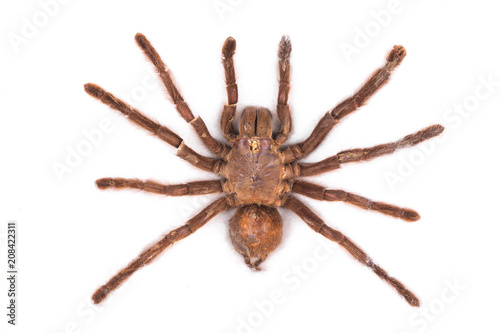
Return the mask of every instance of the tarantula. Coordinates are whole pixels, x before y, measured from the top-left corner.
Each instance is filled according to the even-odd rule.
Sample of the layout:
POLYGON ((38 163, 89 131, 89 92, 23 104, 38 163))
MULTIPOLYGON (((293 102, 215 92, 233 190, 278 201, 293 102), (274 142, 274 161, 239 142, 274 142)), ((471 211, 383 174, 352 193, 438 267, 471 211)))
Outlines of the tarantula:
POLYGON ((231 37, 227 38, 222 49, 222 62, 224 67, 228 102, 223 108, 221 122, 223 134, 229 144, 220 142, 213 138, 202 119, 194 116, 175 85, 171 74, 156 51, 143 34, 136 34, 135 41, 155 67, 171 99, 180 115, 192 126, 202 141, 218 158, 213 158, 200 155, 186 145, 180 137, 169 129, 150 119, 137 110, 95 84, 87 83, 84 87, 87 93, 126 116, 130 121, 147 130, 177 149, 177 155, 198 168, 217 174, 219 179, 169 185, 135 179, 113 178, 103 178, 96 181, 98 189, 120 189, 131 188, 168 196, 198 195, 216 193, 224 193, 222 197, 212 203, 182 226, 170 232, 155 244, 147 249, 94 293, 92 299, 95 304, 99 303, 138 269, 148 264, 170 245, 192 234, 219 213, 236 207, 236 212, 229 222, 230 237, 234 246, 251 269, 256 269, 281 242, 283 223, 277 207, 287 208, 299 216, 310 228, 338 244, 390 285, 412 306, 419 306, 419 299, 401 283, 372 261, 370 257, 350 239, 337 230, 330 227, 293 194, 300 194, 317 200, 341 201, 408 221, 416 221, 421 217, 413 210, 375 201, 338 189, 330 189, 299 179, 303 177, 312 176, 340 168, 342 164, 369 160, 382 155, 390 154, 400 148, 411 146, 438 135, 445 129, 440 125, 433 125, 397 141, 366 148, 349 149, 316 163, 304 163, 298 162, 316 149, 335 125, 343 118, 360 107, 382 86, 387 82, 392 72, 401 62, 407 53, 402 46, 394 46, 387 57, 385 65, 377 70, 356 93, 325 114, 308 138, 297 144, 284 146, 289 136, 292 126, 288 97, 290 88, 290 65, 291 41, 284 35, 279 45, 279 89, 277 101, 277 113, 281 129, 273 134, 271 111, 264 107, 247 106, 242 112, 238 132, 233 126, 238 98, 233 59, 237 42, 231 37))

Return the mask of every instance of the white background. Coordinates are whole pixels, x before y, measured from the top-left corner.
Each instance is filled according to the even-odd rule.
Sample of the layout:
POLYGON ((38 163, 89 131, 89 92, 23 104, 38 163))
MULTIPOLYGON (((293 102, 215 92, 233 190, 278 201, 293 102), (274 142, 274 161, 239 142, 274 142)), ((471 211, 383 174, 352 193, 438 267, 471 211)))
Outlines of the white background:
POLYGON ((301 332, 461 332, 498 330, 498 250, 498 146, 500 59, 498 10, 487 1, 279 1, 240 0, 108 2, 29 0, 1 4, 0 86, 1 226, 0 325, 12 332, 301 332), (262 273, 251 272, 230 243, 226 225, 233 211, 219 215, 193 235, 165 251, 153 264, 140 270, 101 306, 89 305, 92 292, 137 255, 142 249, 185 221, 217 196, 168 198, 132 191, 98 191, 93 182, 105 176, 148 178, 170 183, 217 178, 175 157, 175 149, 129 123, 117 113, 85 94, 83 84, 91 81, 120 96, 181 135, 192 148, 210 155, 165 97, 162 86, 151 87, 156 78, 133 38, 140 31, 150 39, 174 74, 180 88, 194 113, 202 116, 216 138, 222 139, 218 119, 226 97, 220 51, 226 36, 233 36, 238 44, 235 58, 240 96, 239 106, 262 105, 274 110, 277 94, 277 47, 282 34, 289 34, 293 44, 291 105, 294 124, 292 142, 304 140, 324 113, 355 91, 376 68, 383 65, 386 54, 396 44, 403 44, 409 53, 388 84, 360 110, 344 119, 308 161, 317 161, 346 149, 389 142, 438 122, 447 127, 444 138, 368 162, 352 165, 314 179, 318 183, 417 210, 423 218, 414 224, 340 203, 304 201, 330 225, 342 230, 386 270, 404 283, 421 298, 421 310, 410 307, 395 291, 333 243, 328 253, 322 239, 290 212, 282 210, 285 226, 283 243, 264 263, 262 273), (18 222, 18 326, 6 325, 5 232, 8 220, 18 222), (53 165, 65 164, 70 150, 86 145, 85 131, 94 133, 105 119, 113 128, 91 147, 89 153, 58 177, 53 165), (356 47, 356 54, 346 55, 341 48, 356 47), (387 175, 401 177, 391 186, 387 175), (497 82, 488 89, 482 80, 497 82), (297 266, 308 275, 296 275, 297 266), (275 293, 283 295, 271 305, 275 293))

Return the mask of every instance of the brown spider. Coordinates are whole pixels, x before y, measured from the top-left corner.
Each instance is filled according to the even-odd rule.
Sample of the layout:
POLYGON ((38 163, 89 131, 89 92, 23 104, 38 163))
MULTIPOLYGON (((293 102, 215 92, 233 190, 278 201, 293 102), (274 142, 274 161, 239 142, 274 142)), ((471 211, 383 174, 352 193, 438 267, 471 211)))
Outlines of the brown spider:
POLYGON ((411 146, 438 135, 445 129, 440 125, 433 125, 397 141, 372 147, 347 150, 316 163, 300 163, 299 161, 316 149, 335 125, 344 117, 359 108, 382 86, 387 82, 392 72, 401 62, 407 53, 402 46, 394 46, 387 58, 386 64, 375 72, 365 84, 353 95, 325 114, 307 139, 299 143, 283 147, 291 130, 291 117, 288 102, 290 83, 290 64, 291 42, 285 35, 279 45, 279 90, 277 104, 277 114, 281 124, 279 132, 272 133, 272 114, 267 108, 250 106, 242 111, 238 132, 233 127, 238 94, 233 61, 236 43, 232 36, 226 39, 222 51, 228 100, 222 111, 221 123, 222 131, 229 144, 222 143, 212 137, 202 119, 194 116, 173 82, 171 75, 156 51, 143 34, 137 34, 134 39, 155 67, 180 115, 192 126, 203 142, 218 158, 205 157, 190 149, 176 133, 152 120, 95 84, 87 83, 84 91, 125 115, 131 121, 178 149, 176 154, 198 168, 218 174, 222 179, 192 182, 174 185, 165 185, 154 182, 120 178, 103 178, 95 181, 99 189, 119 189, 130 188, 170 196, 198 195, 214 193, 224 193, 222 197, 212 203, 182 226, 170 232, 154 245, 144 251, 134 260, 95 292, 92 297, 94 303, 99 303, 138 269, 148 264, 169 246, 193 233, 218 214, 235 206, 236 212, 229 224, 230 237, 235 248, 244 258, 246 265, 255 270, 281 242, 283 221, 276 207, 288 208, 306 222, 308 226, 325 237, 339 244, 361 263, 369 267, 383 280, 390 284, 412 306, 419 306, 419 299, 402 284, 373 262, 371 258, 349 238, 327 225, 292 193, 303 195, 319 200, 341 201, 408 221, 416 221, 421 217, 413 210, 371 200, 342 190, 326 188, 297 178, 316 175, 340 168, 341 164, 369 160, 382 155, 390 154, 400 148, 411 146))

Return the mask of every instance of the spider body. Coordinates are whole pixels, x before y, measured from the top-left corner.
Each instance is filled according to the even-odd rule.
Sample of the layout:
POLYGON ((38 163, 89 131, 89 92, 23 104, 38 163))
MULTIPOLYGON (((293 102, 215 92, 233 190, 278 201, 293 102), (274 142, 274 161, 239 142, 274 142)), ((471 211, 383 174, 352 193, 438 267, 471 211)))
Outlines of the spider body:
POLYGON ((290 189, 289 183, 284 180, 284 166, 276 143, 272 137, 272 115, 268 109, 259 107, 246 107, 242 113, 239 125, 239 134, 231 143, 231 150, 226 159, 227 163, 223 172, 226 179, 225 184, 225 192, 230 193, 234 201, 234 205, 238 208, 229 225, 230 231, 230 237, 235 248, 244 258, 246 264, 255 270, 281 242, 283 222, 279 213, 275 207, 281 206, 284 198, 290 189))
POLYGON ((226 159, 226 164, 222 172, 225 179, 225 191, 231 194, 236 206, 251 204, 256 204, 276 207, 281 205, 283 195, 287 187, 283 180, 284 172, 284 165, 281 159, 277 144, 272 137, 272 115, 268 109, 259 107, 246 107, 242 113, 239 125, 239 134, 230 141, 231 149, 226 159))
POLYGON ((359 108, 381 87, 387 82, 392 72, 401 62, 407 53, 402 46, 394 46, 386 61, 354 95, 346 99, 325 114, 311 134, 302 142, 286 146, 292 124, 288 98, 290 87, 290 64, 291 42, 286 36, 282 38, 279 48, 279 87, 276 111, 280 125, 280 130, 273 134, 273 124, 271 112, 267 108, 250 106, 242 111, 238 131, 233 126, 238 96, 233 60, 236 44, 234 39, 229 37, 224 44, 222 51, 228 100, 222 111, 221 126, 227 144, 214 139, 201 118, 194 116, 174 83, 170 73, 154 48, 142 34, 136 34, 136 42, 156 68, 178 112, 194 129, 202 141, 217 157, 213 158, 200 155, 186 145, 182 138, 168 128, 159 124, 95 84, 86 84, 85 89, 87 93, 126 116, 130 121, 150 132, 177 149, 177 155, 198 168, 217 174, 218 179, 171 185, 166 185, 148 180, 117 178, 102 178, 95 182, 100 189, 122 189, 129 188, 169 196, 197 195, 219 193, 223 195, 181 226, 168 233, 155 244, 144 251, 128 265, 97 290, 92 297, 94 303, 101 303, 108 294, 122 284, 135 271, 148 264, 168 247, 193 233, 219 213, 234 208, 236 212, 229 222, 229 234, 234 247, 244 258, 245 263, 255 270, 281 242, 283 231, 283 221, 276 207, 287 208, 297 215, 313 230, 342 247, 359 262, 367 267, 396 290, 411 306, 419 306, 419 300, 413 293, 379 266, 358 246, 341 232, 332 228, 296 197, 300 195, 323 201, 342 201, 367 210, 371 210, 410 222, 419 220, 418 213, 410 209, 372 200, 340 189, 330 189, 299 179, 339 169, 345 163, 366 161, 395 151, 400 148, 412 146, 440 134, 444 128, 440 125, 433 125, 393 142, 366 148, 349 149, 315 163, 303 163, 299 161, 318 147, 337 123, 344 117, 359 108))

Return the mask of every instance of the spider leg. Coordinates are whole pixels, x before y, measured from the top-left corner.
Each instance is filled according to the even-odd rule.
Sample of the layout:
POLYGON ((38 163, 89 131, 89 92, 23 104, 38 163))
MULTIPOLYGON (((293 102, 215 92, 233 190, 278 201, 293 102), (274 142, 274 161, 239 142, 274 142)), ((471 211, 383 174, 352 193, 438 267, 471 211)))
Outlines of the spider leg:
POLYGON ((234 38, 228 37, 225 42, 222 49, 222 61, 225 72, 225 77, 228 102, 224 106, 221 119, 221 128, 226 139, 230 142, 236 138, 237 134, 233 126, 232 122, 234 119, 236 112, 236 105, 238 101, 238 88, 236 82, 233 58, 236 47, 236 42, 234 38))
POLYGON ((412 306, 418 307, 420 305, 418 298, 401 283, 396 279, 388 275, 388 273, 380 267, 374 263, 372 259, 360 248, 342 233, 326 225, 323 220, 319 217, 300 201, 294 197, 290 196, 285 202, 283 206, 289 209, 300 217, 311 228, 325 237, 337 243, 350 253, 354 258, 364 265, 368 267, 383 280, 389 284, 412 306))
POLYGON ((387 57, 385 65, 377 70, 359 90, 353 95, 337 105, 332 111, 327 112, 323 118, 319 122, 309 137, 304 141, 284 148, 291 151, 288 153, 295 157, 292 161, 305 157, 317 148, 319 144, 323 141, 332 128, 344 117, 357 109, 364 104, 379 89, 388 82, 390 76, 393 71, 402 61, 407 54, 403 46, 394 46, 387 57))
POLYGON ((229 147, 213 138, 210 133, 201 117, 194 117, 189 107, 178 90, 174 83, 169 69, 167 69, 161 58, 155 49, 143 34, 138 33, 135 37, 137 43, 151 62, 155 67, 166 88, 168 93, 172 100, 177 110, 185 121, 192 125, 192 126, 200 138, 211 151, 219 156, 224 156, 228 151, 229 147))
POLYGON ((182 226, 170 232, 155 244, 144 251, 126 267, 120 271, 114 276, 104 285, 97 289, 91 298, 95 304, 101 303, 107 296, 110 293, 118 287, 137 270, 148 264, 167 248, 174 243, 190 235, 207 223, 212 218, 218 214, 231 208, 228 198, 224 197, 217 200, 208 206, 182 226))
POLYGON ((401 148, 409 147, 436 136, 442 133, 444 129, 444 127, 440 125, 433 125, 414 133, 406 136, 402 139, 398 141, 379 145, 367 148, 361 148, 346 150, 316 163, 297 163, 299 170, 299 174, 301 177, 310 176, 321 174, 341 167, 341 164, 345 163, 365 161, 384 155, 390 154, 401 148))
POLYGON ((277 145, 280 146, 286 142, 290 133, 292 124, 290 111, 288 103, 288 99, 290 88, 290 64, 291 44, 290 40, 287 36, 283 36, 280 42, 278 55, 279 57, 279 86, 277 110, 279 121, 280 119, 281 126, 280 130, 275 139, 277 145))
POLYGON ((137 110, 95 84, 87 83, 84 87, 86 92, 93 97, 112 108, 120 112, 127 117, 130 121, 147 130, 172 146, 178 148, 177 155, 197 167, 207 171, 218 173, 223 162, 222 160, 210 158, 200 155, 184 144, 183 139, 166 127, 161 125, 147 117, 137 110))
POLYGON ((407 208, 403 208, 381 202, 375 202, 361 196, 341 190, 327 189, 324 187, 308 182, 298 180, 293 183, 292 192, 306 196, 317 200, 330 201, 342 201, 362 208, 368 210, 372 210, 410 222, 418 220, 420 218, 419 214, 415 211, 407 208))
POLYGON ((169 196, 201 195, 217 193, 223 192, 221 180, 214 180, 190 182, 184 184, 166 185, 151 181, 144 181, 136 179, 114 178, 102 178, 95 181, 99 189, 121 189, 130 188, 152 193, 169 196))

